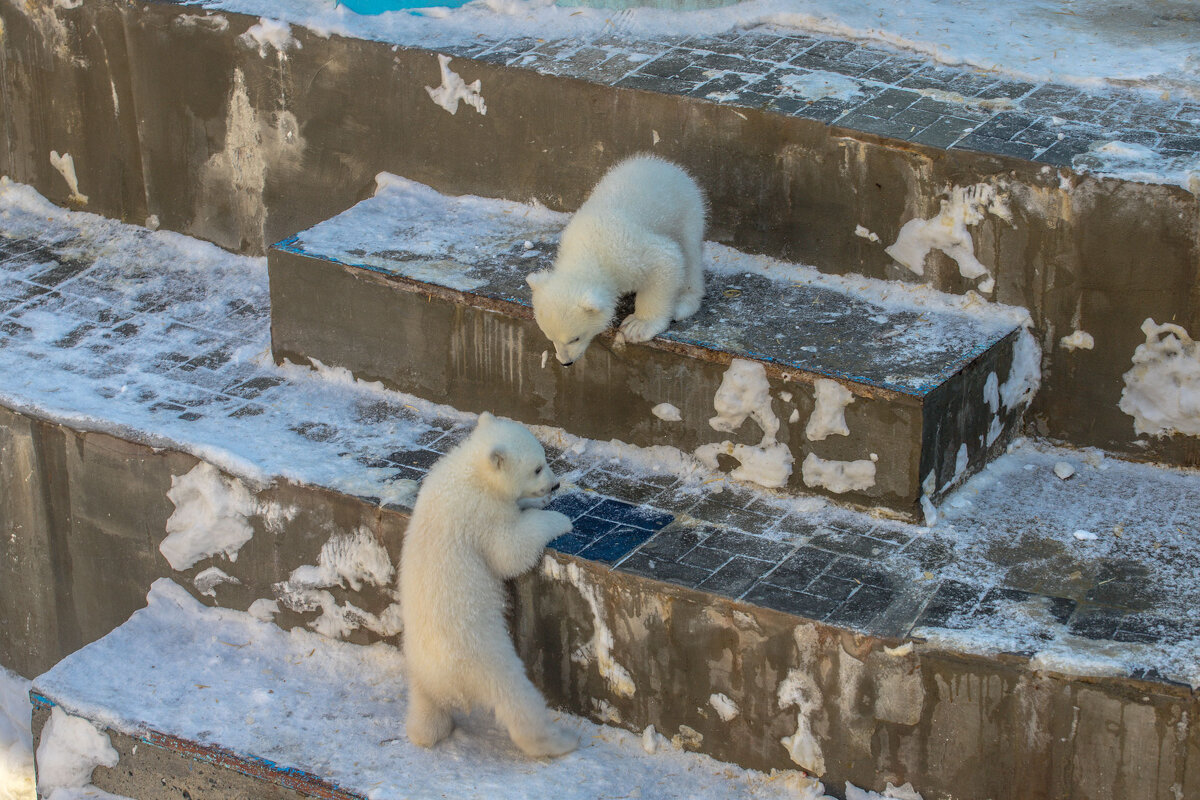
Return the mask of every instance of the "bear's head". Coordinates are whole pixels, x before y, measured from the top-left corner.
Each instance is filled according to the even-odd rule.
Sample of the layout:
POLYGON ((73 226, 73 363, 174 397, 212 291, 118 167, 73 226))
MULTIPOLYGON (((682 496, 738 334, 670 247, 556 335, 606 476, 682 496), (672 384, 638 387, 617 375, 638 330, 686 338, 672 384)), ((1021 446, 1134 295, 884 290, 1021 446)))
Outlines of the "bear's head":
POLYGON ((477 469, 484 483, 497 495, 525 507, 543 507, 549 502, 551 493, 559 487, 558 479, 547 464, 544 450, 541 444, 526 427, 518 423, 497 418, 487 412, 482 412, 470 440, 475 453, 477 469))
POLYGON ((583 355, 593 338, 608 327, 615 309, 615 298, 609 297, 596 287, 580 287, 570 275, 561 273, 557 271, 531 273, 526 280, 531 288, 534 313, 537 324, 554 346, 557 360, 564 366, 569 366, 583 355))

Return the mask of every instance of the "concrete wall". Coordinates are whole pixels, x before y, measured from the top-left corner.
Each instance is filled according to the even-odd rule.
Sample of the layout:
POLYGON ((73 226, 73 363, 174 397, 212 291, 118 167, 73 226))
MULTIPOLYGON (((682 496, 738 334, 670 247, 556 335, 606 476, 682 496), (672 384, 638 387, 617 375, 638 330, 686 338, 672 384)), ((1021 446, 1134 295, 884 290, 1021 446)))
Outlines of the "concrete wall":
MULTIPOLYGON (((1030 671, 1022 658, 968 656, 922 648, 888 654, 887 642, 775 612, 609 570, 595 563, 557 556, 515 584, 513 631, 531 675, 555 705, 640 732, 648 724, 720 759, 762 769, 796 767, 781 739, 797 734, 797 707, 780 707, 780 686, 789 683, 812 704, 805 715, 819 761, 805 761, 833 787, 845 780, 875 788, 911 780, 929 800, 1176 800, 1200 795, 1200 698, 1184 687, 1113 678, 1076 678, 1030 671), (612 633, 611 661, 602 673, 596 657, 581 663, 574 657, 605 629, 612 633), (707 701, 713 692, 723 692, 740 706, 740 716, 723 723, 707 701)), ((193 457, 101 434, 82 432, 0 408, 0 599, 0 662, 29 677, 105 633, 139 607, 152 580, 165 575, 194 590, 190 580, 212 560, 175 574, 157 550, 174 505, 165 497, 173 479, 197 465, 193 457)), ((299 565, 315 564, 320 547, 332 536, 366 528, 396 561, 407 515, 312 487, 279 484, 249 488, 255 497, 254 534, 233 563, 216 559, 241 585, 221 584, 206 602, 244 610, 256 598, 276 597, 275 585, 299 565)), ((392 601, 385 586, 354 593, 334 589, 337 598, 376 613, 392 601)), ((209 776, 173 766, 164 775, 182 786, 209 776)), ((317 614, 284 611, 276 620, 285 627, 310 623, 317 614)), ((362 643, 381 637, 359 629, 348 638, 362 643)))
MULTIPOLYGON (((250 253, 342 210, 372 192, 374 174, 385 169, 451 192, 539 200, 556 209, 574 209, 600 174, 622 155, 647 148, 657 131, 656 151, 685 163, 700 179, 712 201, 710 238, 838 272, 908 280, 917 278, 853 231, 860 223, 890 243, 907 219, 936 215, 946 187, 991 183, 1008 199, 1013 222, 989 216, 974 231, 978 257, 997 277, 996 299, 1030 308, 1046 353, 1046 383, 1034 409, 1037 433, 1180 464, 1200 465, 1200 442, 1194 437, 1137 440, 1131 418, 1117 409, 1123 379, 1147 316, 1200 332, 1200 218, 1196 198, 1181 189, 1067 175, 1029 163, 968 152, 935 150, 749 109, 598 85, 461 59, 453 63, 466 80, 482 79, 489 112, 451 115, 432 103, 423 88, 439 80, 434 53, 294 30, 302 48, 265 56, 237 39, 257 18, 225 13, 218 22, 173 4, 87 0, 75 9, 17 0, 1 0, 0 98, 6 111, 0 136, 0 172, 32 184, 57 203, 69 204, 67 184, 49 164, 49 151, 71 152, 88 210, 140 223, 153 213, 164 226, 250 253), (1066 352, 1056 342, 1077 327, 1095 335, 1095 350, 1066 352)), ((969 288, 949 260, 937 255, 925 278, 938 288, 957 293, 969 288)))

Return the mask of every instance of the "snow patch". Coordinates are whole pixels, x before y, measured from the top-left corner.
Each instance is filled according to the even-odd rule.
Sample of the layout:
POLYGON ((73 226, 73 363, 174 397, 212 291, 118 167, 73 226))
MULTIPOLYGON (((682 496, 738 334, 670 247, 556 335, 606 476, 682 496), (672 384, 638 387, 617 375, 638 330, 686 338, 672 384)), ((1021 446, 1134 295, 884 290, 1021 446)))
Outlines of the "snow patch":
POLYGON ((614 659, 612 651, 614 640, 611 630, 606 624, 603 604, 599 588, 588 582, 578 564, 573 562, 565 566, 547 554, 543 559, 543 573, 554 580, 569 582, 577 589, 591 610, 593 623, 593 633, 591 639, 570 656, 575 663, 586 664, 595 662, 601 675, 614 693, 627 699, 635 694, 636 686, 629 672, 614 659))
POLYGON ((30 682, 0 666, 0 800, 36 800, 31 729, 31 706, 28 695, 30 682))
POLYGON ((257 506, 245 486, 235 478, 225 478, 209 463, 202 461, 184 476, 172 476, 172 487, 166 494, 176 508, 165 525, 167 536, 160 544, 159 549, 175 571, 185 570, 202 560, 221 552, 231 561, 236 561, 238 551, 254 535, 248 519, 257 506))
POLYGON ((61 154, 52 150, 50 154, 50 163, 63 177, 67 184, 70 192, 69 200, 79 205, 86 205, 89 197, 80 193, 73 157, 69 152, 61 154))
POLYGON ((852 393, 839 382, 819 377, 815 383, 815 407, 808 420, 805 431, 807 438, 811 441, 820 441, 831 435, 849 435, 849 430, 845 420, 844 409, 855 399, 852 393))
POLYGON ((215 587, 223 583, 241 584, 240 580, 226 573, 218 567, 213 566, 206 569, 197 574, 193 580, 193 585, 201 594, 215 598, 216 594, 215 587))
POLYGON ((1053 469, 1053 473, 1062 480, 1066 480, 1073 476, 1076 472, 1075 467, 1069 463, 1064 461, 1059 461, 1054 464, 1053 469))
POLYGON ((968 227, 980 224, 988 214, 1012 224, 1012 217, 1005 197, 991 184, 982 183, 971 186, 948 188, 939 213, 930 219, 915 218, 906 222, 899 232, 896 242, 884 250, 894 259, 918 275, 923 275, 926 257, 931 250, 940 250, 958 264, 960 274, 966 279, 986 278, 978 284, 979 291, 989 295, 994 289, 994 280, 989 271, 975 256, 972 237, 968 227))
POLYGON ((812 725, 812 716, 822 707, 822 696, 811 671, 815 657, 816 634, 811 626, 798 626, 794 632, 800 655, 801 667, 789 669, 788 675, 780 684, 776 693, 780 709, 795 708, 797 713, 797 727, 795 733, 780 740, 793 762, 819 778, 826 771, 821 747, 815 736, 812 725))
POLYGON ((771 408, 770 389, 764 366, 759 362, 742 359, 733 359, 714 397, 714 408, 719 413, 708 421, 712 429, 733 433, 749 418, 758 424, 764 435, 757 446, 737 444, 727 441, 704 445, 695 451, 696 457, 712 470, 717 467, 717 453, 732 455, 741 465, 731 473, 734 478, 751 482, 770 488, 784 487, 791 474, 794 457, 788 447, 775 441, 781 423, 771 408))
POLYGON ((274 49, 282 59, 288 49, 301 49, 301 43, 294 38, 289 23, 278 20, 262 17, 259 22, 250 28, 240 37, 245 44, 250 47, 257 47, 260 56, 265 58, 270 50, 274 49))
POLYGON ((870 459, 850 461, 824 460, 813 453, 809 453, 802 464, 802 477, 805 484, 810 487, 820 486, 832 492, 840 494, 850 491, 863 491, 875 485, 877 455, 873 454, 870 459))
POLYGON ((288 579, 274 586, 279 602, 291 610, 302 613, 320 610, 320 615, 308 624, 317 633, 332 639, 342 638, 361 626, 386 636, 392 636, 401 631, 398 603, 393 602, 378 617, 348 601, 340 604, 328 589, 336 586, 346 587, 355 592, 361 591, 364 585, 386 586, 392 581, 395 571, 387 552, 367 527, 360 527, 352 534, 333 534, 321 548, 317 565, 305 565, 295 568, 288 579))
POLYGON ((669 403, 660 403, 652 408, 652 414, 660 419, 670 422, 677 422, 682 420, 680 410, 675 406, 669 403))
POLYGON ((468 85, 457 73, 448 68, 452 58, 439 53, 438 58, 442 80, 441 85, 435 88, 428 86, 424 87, 434 103, 443 108, 454 116, 457 112, 460 101, 473 108, 481 115, 487 115, 486 103, 481 93, 481 80, 477 79, 468 85))
POLYGON ((872 232, 860 224, 856 226, 854 233, 858 237, 863 238, 873 242, 879 242, 880 238, 876 233, 872 232))
POLYGON ((1060 339, 1060 346, 1070 351, 1078 349, 1085 349, 1090 350, 1094 348, 1094 339, 1091 334, 1081 330, 1077 330, 1060 339))
POLYGON ((781 85, 805 100, 815 101, 827 98, 848 101, 862 94, 861 84, 857 81, 835 73, 823 72, 813 72, 804 74, 786 74, 781 79, 781 85))
POLYGON ((1006 409, 1013 410, 1029 406, 1041 383, 1041 352, 1031 331, 1026 327, 1019 332, 1014 343, 1013 358, 1008 379, 999 388, 999 398, 1006 409))
POLYGON ((897 787, 888 782, 884 791, 880 793, 859 788, 846 781, 845 800, 924 800, 921 794, 914 790, 910 782, 897 787))
POLYGON ((87 720, 67 714, 55 705, 42 732, 36 758, 38 778, 37 784, 39 793, 48 794, 58 788, 82 787, 90 783, 93 770, 98 766, 115 767, 119 760, 119 754, 111 744, 109 737, 87 720))
POLYGON ((740 709, 737 703, 722 693, 714 693, 710 695, 709 703, 723 722, 728 722, 740 714, 740 709))
POLYGON ((258 620, 269 622, 279 613, 280 609, 277 601, 271 599, 261 598, 254 601, 247 610, 248 614, 258 620))
POLYGON ((1152 318, 1147 318, 1140 327, 1147 340, 1137 347, 1132 358, 1133 367, 1123 375, 1125 384, 1119 404, 1120 410, 1134 418, 1134 431, 1140 435, 1163 436, 1179 433, 1190 436, 1200 436, 1200 348, 1183 327, 1172 323, 1156 324, 1152 318))

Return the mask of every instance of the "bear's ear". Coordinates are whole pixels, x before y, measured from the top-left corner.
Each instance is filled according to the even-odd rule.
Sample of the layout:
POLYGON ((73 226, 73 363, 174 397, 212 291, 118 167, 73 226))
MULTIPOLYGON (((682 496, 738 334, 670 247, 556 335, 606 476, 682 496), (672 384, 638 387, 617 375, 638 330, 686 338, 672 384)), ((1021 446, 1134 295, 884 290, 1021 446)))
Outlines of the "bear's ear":
POLYGON ((531 289, 537 289, 544 284, 547 277, 546 272, 534 272, 527 275, 526 281, 531 289))
POLYGON ((479 415, 477 423, 477 428, 484 428, 491 424, 495 418, 490 412, 484 411, 479 415))
POLYGON ((582 296, 579 302, 580 308, 585 312, 591 314, 599 313, 603 311, 603 301, 598 292, 590 291, 586 291, 582 296))
POLYGON ((503 470, 507 455, 503 449, 499 447, 494 447, 489 454, 489 460, 494 468, 497 470, 503 470))

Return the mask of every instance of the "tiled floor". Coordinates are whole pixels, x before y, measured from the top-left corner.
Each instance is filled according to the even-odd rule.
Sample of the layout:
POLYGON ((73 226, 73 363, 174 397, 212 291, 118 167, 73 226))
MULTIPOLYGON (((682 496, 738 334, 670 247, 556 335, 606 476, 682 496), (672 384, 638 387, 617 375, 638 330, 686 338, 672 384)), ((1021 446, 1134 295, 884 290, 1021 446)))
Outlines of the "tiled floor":
MULTIPOLYGON (((936 525, 923 527, 757 490, 721 478, 647 473, 605 446, 559 438, 546 441, 553 465, 568 487, 553 505, 574 519, 576 529, 553 546, 623 571, 879 635, 939 637, 967 651, 1036 652, 1052 646, 1071 651, 1080 640, 1096 640, 1131 673, 1180 680, 1200 674, 1197 666, 1200 542, 1200 475, 1114 461, 1101 456, 1025 443, 949 498, 936 525), (1078 470, 1068 482, 1055 477, 1051 467, 1064 459, 1078 470), (1081 542, 1071 535, 1082 528, 1098 533, 1097 541, 1081 542)), ((383 502, 410 504, 415 481, 471 428, 471 416, 340 376, 273 364, 268 357, 269 315, 265 265, 173 234, 158 234, 56 209, 27 189, 0 184, 0 402, 73 425, 190 451, 240 474, 267 479, 279 475, 383 502)))
POLYGON ((649 41, 610 36, 596 41, 519 39, 500 41, 480 40, 446 50, 455 55, 628 88, 695 97, 726 104, 763 109, 938 148, 978 151, 1022 158, 1054 166, 1093 168, 1101 163, 1088 153, 1094 144, 1115 140, 1143 146, 1157 154, 1164 165, 1194 164, 1200 151, 1200 102, 1176 98, 1160 99, 1136 90, 1100 89, 1091 92, 1064 85, 1025 82, 991 73, 941 65, 930 60, 866 45, 763 27, 729 34, 649 41), (810 78, 829 74, 851 81, 853 90, 809 101, 795 87, 810 78))

